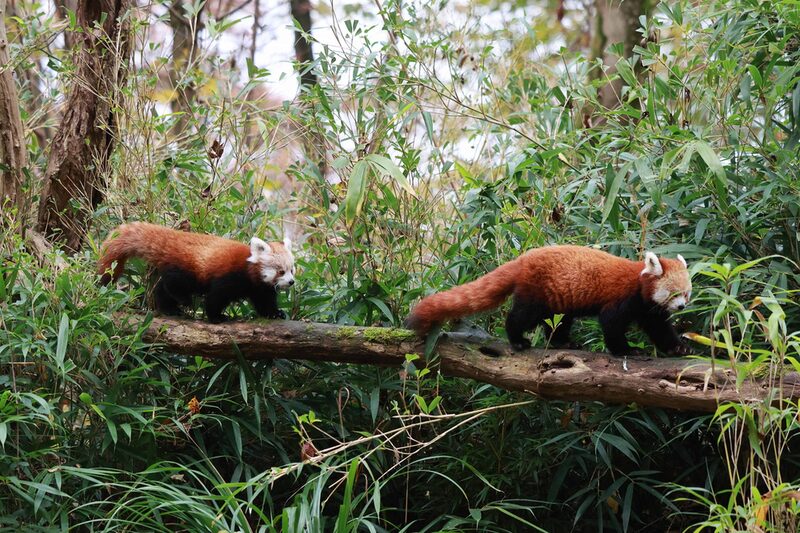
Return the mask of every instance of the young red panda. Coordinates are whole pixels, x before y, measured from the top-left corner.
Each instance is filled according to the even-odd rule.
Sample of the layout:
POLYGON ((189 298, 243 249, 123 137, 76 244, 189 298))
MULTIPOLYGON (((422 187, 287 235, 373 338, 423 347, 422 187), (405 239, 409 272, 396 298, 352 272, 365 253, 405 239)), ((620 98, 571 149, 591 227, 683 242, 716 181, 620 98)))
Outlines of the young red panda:
POLYGON ((553 344, 562 344, 568 341, 569 330, 575 317, 598 315, 607 348, 616 356, 631 351, 626 338, 626 331, 632 322, 636 321, 661 351, 684 353, 685 348, 669 321, 671 312, 684 309, 689 301, 692 287, 685 260, 679 254, 676 259, 659 258, 651 252, 646 252, 644 261, 632 261, 591 248, 567 245, 558 245, 533 249, 476 280, 443 292, 431 295, 419 301, 406 321, 407 326, 423 336, 437 323, 497 307, 511 294, 515 299, 506 320, 506 330, 510 342, 515 349, 525 349, 531 345, 525 334, 556 314, 564 315, 552 336, 553 344))
POLYGON ((286 318, 286 314, 277 307, 277 289, 286 288, 294 284, 294 260, 291 250, 291 241, 267 243, 256 237, 251 238, 250 245, 211 235, 181 231, 143 222, 120 225, 102 245, 98 268, 102 285, 115 280, 123 273, 126 260, 134 257, 143 259, 159 270, 160 277, 156 285, 154 297, 157 309, 167 314, 180 314, 180 305, 189 305, 194 294, 205 295, 204 308, 208 321, 217 322, 224 320, 223 311, 231 302, 248 298, 259 315, 271 318, 286 318), (117 265, 109 272, 114 261, 117 265))

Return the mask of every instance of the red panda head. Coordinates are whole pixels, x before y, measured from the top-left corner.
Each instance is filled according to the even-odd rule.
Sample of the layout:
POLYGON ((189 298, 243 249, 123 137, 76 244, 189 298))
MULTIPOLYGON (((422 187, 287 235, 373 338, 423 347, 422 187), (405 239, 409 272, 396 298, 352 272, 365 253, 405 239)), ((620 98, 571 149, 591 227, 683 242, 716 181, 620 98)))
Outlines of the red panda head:
POLYGON ((295 280, 294 276, 295 270, 294 259, 291 249, 291 242, 290 238, 285 238, 283 243, 275 242, 268 243, 254 236, 250 242, 251 255, 246 261, 255 265, 260 280, 277 288, 287 288, 294 284, 295 280))
POLYGON ((692 288, 691 282, 686 262, 682 256, 678 254, 677 259, 658 258, 653 252, 646 252, 644 262, 644 268, 639 276, 642 284, 642 294, 646 300, 655 304, 670 312, 684 309, 689 302, 692 288))

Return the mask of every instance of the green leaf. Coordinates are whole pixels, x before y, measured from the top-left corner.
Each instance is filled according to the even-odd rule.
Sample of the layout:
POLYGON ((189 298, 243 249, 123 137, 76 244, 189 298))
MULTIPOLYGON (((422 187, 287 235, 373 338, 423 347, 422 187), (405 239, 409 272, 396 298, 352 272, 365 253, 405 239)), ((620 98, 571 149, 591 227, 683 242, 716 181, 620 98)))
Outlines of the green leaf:
POLYGON ((632 501, 634 485, 633 483, 629 483, 626 488, 624 499, 622 506, 622 519, 623 531, 627 532, 629 527, 631 511, 632 511, 632 501))
POLYGON ((352 224, 355 219, 361 212, 367 187, 367 177, 368 163, 362 160, 355 163, 351 173, 345 200, 345 217, 349 225, 352 224))
POLYGON ((380 387, 375 387, 372 391, 369 398, 370 402, 370 413, 373 424, 376 422, 379 408, 380 400, 380 387))
POLYGON ((370 154, 364 159, 371 163, 374 169, 383 174, 392 177, 407 192, 414 197, 416 197, 416 193, 411 186, 403 174, 401 169, 388 158, 377 154, 370 154))
POLYGON ((335 533, 348 533, 347 523, 352 513, 352 494, 357 472, 360 463, 358 458, 351 461, 346 480, 344 496, 340 506, 334 530, 335 533))
MULTIPOLYGON (((601 222, 605 222, 608 218, 617 202, 618 195, 623 179, 630 169, 631 163, 629 162, 624 164, 614 176, 610 184, 607 188, 605 198, 601 222)), ((616 226, 616 221, 611 222, 616 226)))
POLYGON ((69 318, 67 314, 63 312, 59 327, 55 357, 56 364, 63 374, 64 372, 64 360, 69 339, 69 318))
POLYGON ((628 60, 624 58, 622 58, 617 61, 616 65, 617 71, 621 77, 629 87, 633 87, 638 85, 636 77, 630 64, 628 60))
POLYGON ((433 126, 430 112, 424 111, 423 110, 422 115, 423 119, 429 139, 433 140, 434 138, 433 126))
POLYGON ((106 421, 108 430, 112 441, 116 446, 117 443, 117 439, 118 437, 116 425, 111 419, 107 419, 106 421))
POLYGON ((390 309, 384 302, 377 298, 373 297, 370 297, 366 299, 374 304, 383 314, 389 322, 394 322, 394 316, 390 309))
POLYGON ((243 447, 242 442, 241 430, 238 423, 232 420, 232 426, 235 449, 237 457, 241 459, 243 447))
POLYGON ((420 408, 425 414, 429 414, 429 408, 426 401, 423 397, 419 395, 415 395, 415 400, 420 408))
POLYGON ((725 174, 720 160, 717 154, 707 142, 700 140, 694 141, 694 147, 696 151, 701 157, 712 172, 719 178, 724 180, 725 174))
POLYGON ((752 80, 756 86, 760 89, 763 87, 763 79, 759 70, 755 65, 751 64, 748 67, 748 71, 752 80))

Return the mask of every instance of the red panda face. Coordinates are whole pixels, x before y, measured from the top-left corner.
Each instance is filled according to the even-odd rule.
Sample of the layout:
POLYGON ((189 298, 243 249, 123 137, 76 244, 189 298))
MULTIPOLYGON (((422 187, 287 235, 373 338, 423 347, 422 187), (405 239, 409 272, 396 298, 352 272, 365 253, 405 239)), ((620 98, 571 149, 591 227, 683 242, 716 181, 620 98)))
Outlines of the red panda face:
POLYGON ((645 267, 641 273, 643 297, 670 312, 683 310, 690 301, 692 286, 686 262, 682 256, 678 254, 677 259, 658 258, 651 252, 646 252, 645 257, 645 267))
POLYGON ((251 254, 247 261, 257 266, 259 275, 262 281, 277 288, 287 288, 293 285, 295 281, 294 275, 295 271, 294 259, 291 249, 291 242, 287 237, 282 244, 277 242, 268 243, 254 236, 250 241, 251 254))

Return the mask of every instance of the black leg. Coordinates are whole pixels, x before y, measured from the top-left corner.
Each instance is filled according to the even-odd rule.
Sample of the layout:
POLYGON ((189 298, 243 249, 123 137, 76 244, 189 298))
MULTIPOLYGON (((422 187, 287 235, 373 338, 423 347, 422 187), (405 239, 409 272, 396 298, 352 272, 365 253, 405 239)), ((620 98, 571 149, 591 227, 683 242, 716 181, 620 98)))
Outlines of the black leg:
POLYGON ((275 288, 269 285, 263 284, 255 288, 250 300, 257 313, 261 316, 274 319, 286 319, 286 314, 278 308, 277 301, 277 292, 275 288))
POLYGON ((631 348, 628 343, 626 337, 626 332, 631 320, 629 314, 626 310, 618 307, 604 309, 600 312, 599 317, 600 324, 603 331, 606 347, 614 355, 623 355, 631 352, 631 348))
POLYGON ((228 305, 238 298, 235 292, 227 290, 226 284, 212 281, 210 285, 204 301, 204 307, 207 318, 209 322, 216 323, 222 322, 227 319, 222 313, 228 305))
POLYGON ((509 341, 514 349, 519 350, 530 348, 532 342, 523 336, 528 331, 532 330, 540 321, 546 313, 546 309, 538 303, 532 302, 527 302, 515 297, 510 311, 506 320, 506 330, 509 341))
POLYGON ((192 304, 192 296, 199 291, 199 284, 194 276, 190 272, 175 268, 161 270, 161 282, 166 293, 175 301, 179 304, 186 306, 192 304))
POLYGON ((167 315, 180 315, 181 313, 178 301, 172 296, 168 292, 165 287, 164 281, 160 278, 156 284, 154 291, 154 302, 157 310, 167 315))
POLYGON ((647 313, 638 318, 638 323, 642 329, 648 336, 658 349, 664 352, 670 352, 676 350, 681 343, 680 339, 669 320, 669 316, 665 313, 647 313))

